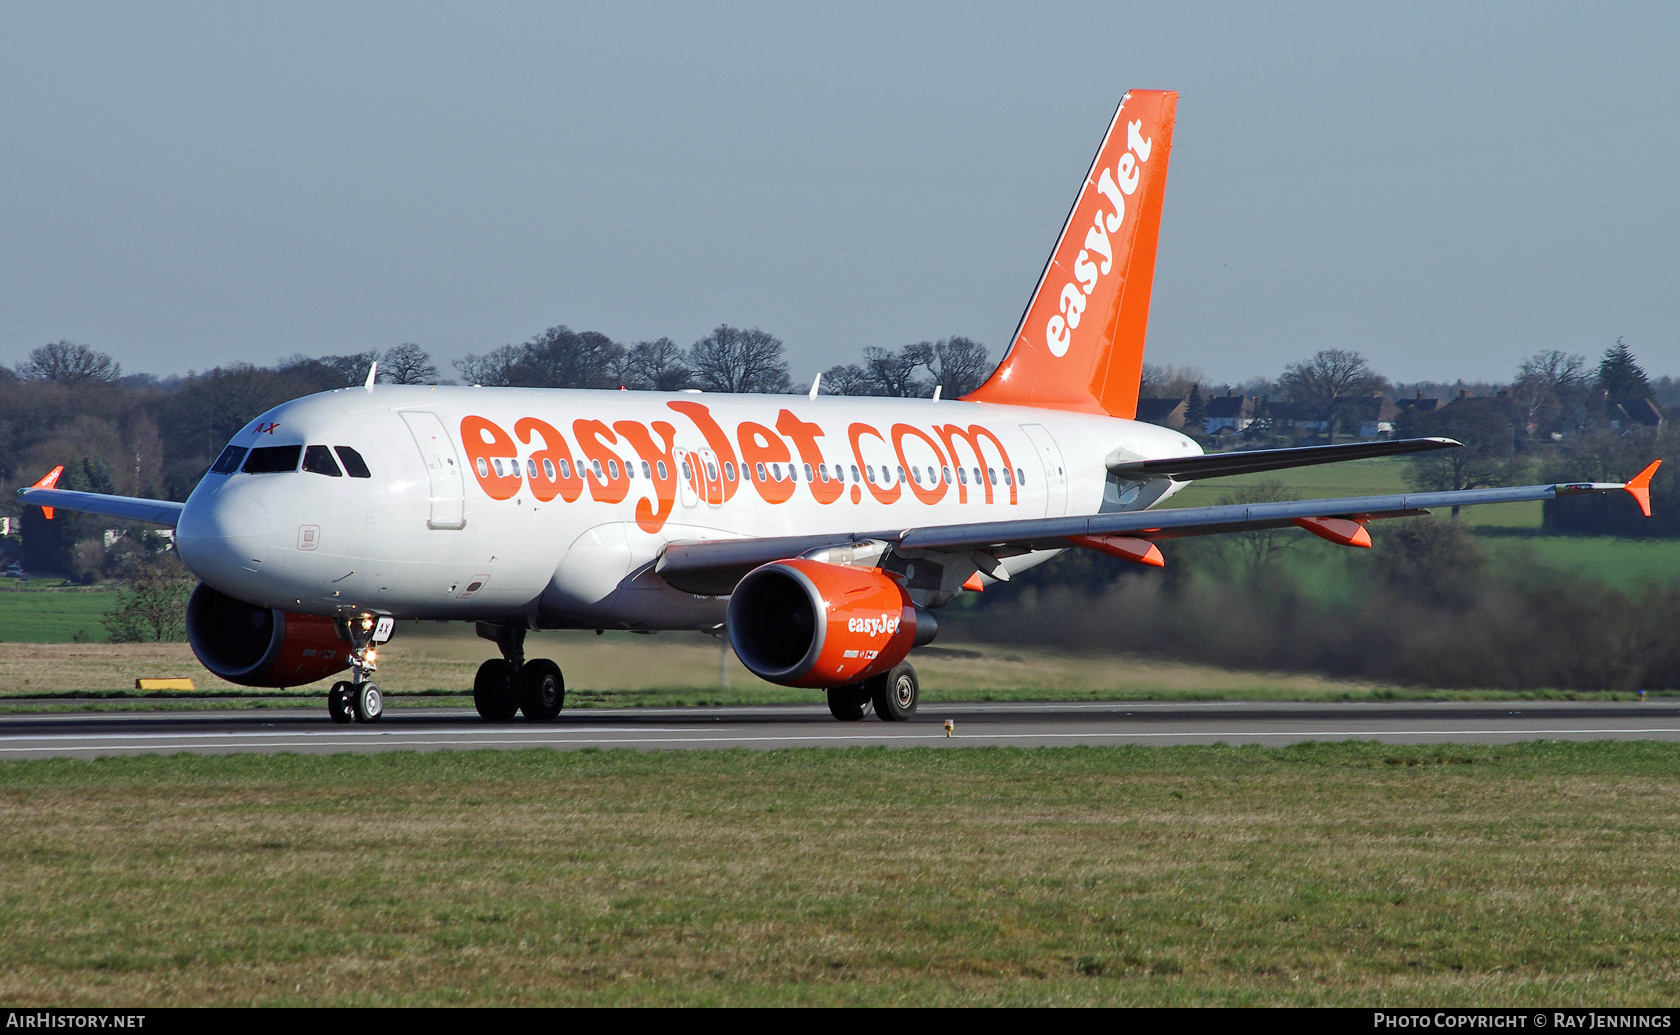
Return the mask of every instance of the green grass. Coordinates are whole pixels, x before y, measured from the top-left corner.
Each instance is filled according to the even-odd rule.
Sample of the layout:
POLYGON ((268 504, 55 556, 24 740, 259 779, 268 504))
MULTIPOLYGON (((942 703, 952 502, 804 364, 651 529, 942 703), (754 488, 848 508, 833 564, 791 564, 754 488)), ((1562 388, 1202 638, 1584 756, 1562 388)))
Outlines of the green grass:
POLYGON ((0 586, 0 642, 42 643, 105 642, 106 633, 102 620, 107 611, 115 605, 118 593, 116 589, 45 589, 33 583, 27 588, 10 585, 0 586))
POLYGON ((1671 1005, 1680 990, 1680 744, 1605 742, 1488 747, 1319 744, 1280 749, 1210 747, 641 753, 633 751, 137 758, 0 764, 0 1001, 72 1005, 323 1004, 1150 1004, 1671 1005))
POLYGON ((1650 585, 1671 586, 1680 581, 1680 539, 1634 540, 1605 537, 1544 536, 1510 537, 1482 537, 1481 546, 1502 563, 1538 564, 1603 582, 1626 592, 1638 592, 1650 585))

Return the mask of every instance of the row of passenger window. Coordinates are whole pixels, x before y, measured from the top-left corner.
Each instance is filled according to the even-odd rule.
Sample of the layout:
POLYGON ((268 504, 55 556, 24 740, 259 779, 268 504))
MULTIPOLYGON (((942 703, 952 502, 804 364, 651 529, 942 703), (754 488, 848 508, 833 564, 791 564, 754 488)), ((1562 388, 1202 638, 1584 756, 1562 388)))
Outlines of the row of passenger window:
POLYGON ((211 468, 211 472, 225 475, 240 471, 253 474, 284 473, 294 472, 300 469, 307 472, 333 477, 371 478, 371 473, 361 455, 349 446, 338 446, 331 449, 324 445, 288 445, 249 449, 229 444, 211 468), (343 465, 342 471, 334 458, 334 451, 343 465))
MULTIPOLYGON (((983 475, 980 468, 949 468, 911 466, 909 478, 919 485, 953 484, 953 480, 965 486, 970 484, 970 469, 973 483, 980 486, 983 475)), ((790 462, 783 473, 783 464, 758 462, 752 469, 743 463, 739 473, 748 480, 771 481, 800 480, 800 469, 790 462)), ((865 465, 862 473, 854 463, 850 468, 851 480, 892 485, 895 471, 899 482, 906 480, 906 468, 881 465, 878 478, 875 465, 865 465)), ((488 459, 481 457, 476 462, 480 477, 489 477, 492 469, 497 477, 520 477, 518 460, 488 459)), ((817 464, 815 472, 809 463, 802 465, 805 481, 846 481, 846 467, 839 465, 817 464)), ((566 459, 559 460, 557 469, 554 460, 543 459, 540 469, 541 475, 551 482, 557 477, 573 478, 572 464, 566 459)), ((620 476, 619 461, 610 458, 604 468, 600 460, 591 461, 596 478, 617 480, 620 476)), ((1024 470, 1003 468, 1001 474, 1004 485, 1025 485, 1024 470)), ((539 465, 535 458, 527 458, 525 465, 527 478, 539 477, 539 465)), ((733 461, 722 464, 724 477, 733 483, 737 473, 733 461)), ((637 462, 625 461, 623 474, 632 480, 637 477, 637 462)), ((999 485, 999 469, 987 468, 983 476, 994 486, 999 485)), ((683 478, 693 480, 696 474, 686 458, 680 464, 683 478)), ((647 461, 640 461, 640 477, 652 479, 653 470, 647 461)), ((656 462, 659 479, 664 480, 670 476, 663 460, 656 462)), ((708 480, 717 480, 717 468, 709 461, 705 465, 708 480)), ((581 477, 586 471, 580 461, 576 474, 581 477)))

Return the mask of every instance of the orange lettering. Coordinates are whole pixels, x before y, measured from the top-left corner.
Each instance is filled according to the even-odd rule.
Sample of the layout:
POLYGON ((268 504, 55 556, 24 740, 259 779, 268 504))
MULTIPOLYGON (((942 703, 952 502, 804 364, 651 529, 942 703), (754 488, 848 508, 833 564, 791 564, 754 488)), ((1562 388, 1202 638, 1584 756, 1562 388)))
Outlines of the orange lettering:
POLYGON ((608 448, 608 444, 618 442, 617 437, 604 422, 593 420, 580 419, 575 421, 573 430, 582 451, 594 462, 585 479, 596 502, 619 503, 628 495, 629 481, 624 472, 618 469, 619 459, 617 453, 608 448))
MULTIPOLYGON (((928 445, 940 467, 946 466, 945 456, 937 442, 925 432, 912 426, 900 423, 893 426, 892 431, 894 448, 900 463, 910 468, 904 450, 904 437, 912 434, 928 445)), ((922 479, 912 476, 908 486, 921 503, 936 504, 947 494, 949 487, 941 478, 933 478, 931 484, 923 484, 922 479)))
POLYGON ((645 460, 652 475, 656 504, 644 498, 638 500, 635 511, 638 525, 647 533, 657 533, 669 518, 677 495, 678 465, 673 454, 675 427, 666 421, 655 421, 651 427, 664 441, 664 447, 657 445, 647 428, 637 422, 619 421, 614 424, 614 429, 631 443, 637 454, 645 460), (663 478, 660 474, 662 461, 666 472, 663 478))
POLYGON ((786 408, 779 412, 776 429, 784 435, 793 440, 800 457, 811 473, 805 480, 813 496, 822 504, 832 504, 843 494, 843 486, 840 482, 817 478, 817 470, 824 460, 816 440, 824 434, 817 424, 802 421, 786 408))
MULTIPOLYGON (((885 444, 886 440, 874 427, 861 423, 853 423, 848 430, 856 463, 860 469, 866 470, 867 466, 860 447, 860 437, 866 434, 874 436, 885 444)), ((896 480, 890 490, 882 488, 880 478, 866 480, 868 490, 878 502, 893 503, 902 496, 902 484, 896 480)))
POLYGON ((743 422, 738 429, 743 465, 753 468, 753 483, 765 501, 776 505, 791 498, 795 490, 795 484, 790 478, 778 479, 767 469, 770 464, 789 463, 791 455, 784 441, 762 425, 752 422, 743 422))
POLYGON ((462 443, 472 470, 483 490, 493 499, 506 500, 514 497, 520 489, 519 464, 516 445, 506 431, 487 419, 475 415, 463 418, 460 428, 462 443))
POLYGON ((543 448, 530 454, 530 460, 535 462, 534 473, 528 471, 528 481, 533 494, 540 502, 549 502, 558 495, 567 503, 576 501, 581 494, 583 485, 580 471, 572 471, 572 453, 562 434, 550 424, 537 418, 525 417, 516 422, 514 430, 521 443, 530 444, 533 434, 540 437, 543 448))
MULTIPOLYGON (((1008 455, 1001 442, 990 430, 978 425, 972 425, 965 431, 956 425, 945 425, 936 428, 943 438, 951 456, 953 464, 961 463, 954 442, 955 437, 960 436, 967 442, 974 453, 979 469, 986 503, 993 503, 993 492, 989 477, 990 470, 981 448, 980 438, 989 439, 996 449, 1005 470, 1013 471, 1008 455)), ((1012 472, 1007 478, 1012 506, 1017 504, 1017 490, 1012 472)), ((966 489, 958 479, 959 502, 966 502, 966 489)))

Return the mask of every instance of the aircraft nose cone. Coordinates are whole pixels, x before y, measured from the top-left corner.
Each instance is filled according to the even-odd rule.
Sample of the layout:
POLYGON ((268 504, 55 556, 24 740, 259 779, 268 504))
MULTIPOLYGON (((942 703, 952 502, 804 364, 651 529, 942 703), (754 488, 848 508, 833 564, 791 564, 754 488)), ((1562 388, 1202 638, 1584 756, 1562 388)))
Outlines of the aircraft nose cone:
POLYGON ((176 542, 181 558, 200 579, 226 592, 235 592, 254 573, 260 570, 267 551, 270 522, 267 510, 262 503, 247 493, 223 491, 203 497, 196 495, 185 505, 177 527, 176 542))

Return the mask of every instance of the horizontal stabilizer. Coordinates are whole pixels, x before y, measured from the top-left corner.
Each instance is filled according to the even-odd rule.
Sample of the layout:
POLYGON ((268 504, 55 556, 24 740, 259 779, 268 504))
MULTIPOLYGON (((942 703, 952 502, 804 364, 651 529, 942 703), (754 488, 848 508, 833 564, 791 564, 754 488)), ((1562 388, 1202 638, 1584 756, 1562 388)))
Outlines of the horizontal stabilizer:
POLYGON ((1208 454, 1177 458, 1115 462, 1107 465, 1110 471, 1123 478, 1145 479, 1165 477, 1181 481, 1255 473, 1299 467, 1460 447, 1462 443, 1452 439, 1431 437, 1355 443, 1208 454))

